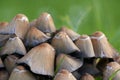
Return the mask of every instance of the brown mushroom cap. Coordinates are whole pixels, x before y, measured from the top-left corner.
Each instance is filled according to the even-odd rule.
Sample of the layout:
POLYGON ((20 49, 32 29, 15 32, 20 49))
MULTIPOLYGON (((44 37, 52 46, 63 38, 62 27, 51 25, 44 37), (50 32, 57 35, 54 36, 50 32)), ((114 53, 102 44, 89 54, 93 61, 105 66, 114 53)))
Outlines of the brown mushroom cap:
POLYGON ((64 27, 61 28, 61 31, 63 31, 67 33, 67 35, 72 39, 70 40, 74 40, 73 41, 79 38, 81 36, 79 34, 68 28, 64 26, 64 27))
POLYGON ((54 79, 55 80, 78 80, 72 75, 73 74, 68 71, 64 69, 61 70, 61 71, 57 73, 54 79))
POLYGON ((78 48, 72 41, 65 32, 61 31, 62 32, 57 33, 52 40, 51 44, 56 50, 57 54, 61 53, 65 53, 68 54, 76 51, 80 51, 78 48))
POLYGON ((7 55, 15 53, 22 55, 25 55, 26 54, 26 50, 23 43, 22 42, 19 38, 20 37, 15 37, 13 38, 9 38, 9 39, 4 46, 3 45, 1 52, 0 50, 0 55, 4 55, 9 54, 7 55))
POLYGON ((111 62, 107 64, 106 68, 103 73, 103 80, 109 80, 110 76, 114 74, 112 73, 114 73, 118 70, 119 70, 115 75, 112 80, 119 80, 120 78, 120 65, 116 62, 111 62))
POLYGON ((57 57, 56 62, 56 66, 59 65, 61 65, 59 67, 59 71, 63 69, 65 69, 69 71, 70 72, 72 72, 76 70, 82 66, 83 65, 83 61, 81 61, 75 58, 65 54, 59 54, 57 57))
POLYGON ((15 34, 20 38, 23 40, 24 40, 24 38, 28 29, 29 29, 29 22, 27 17, 23 14, 17 14, 9 24, 5 27, 0 29, 0 34, 15 34))
POLYGON ((12 72, 10 76, 9 80, 36 80, 33 74, 32 74, 22 66, 17 66, 12 72))
POLYGON ((81 76, 80 80, 95 80, 93 76, 88 73, 85 73, 85 74, 81 76))
POLYGON ((47 43, 42 43, 42 44, 35 47, 30 50, 24 57, 19 60, 18 59, 18 63, 24 63, 28 65, 33 73, 44 75, 46 75, 53 76, 54 74, 54 65, 55 51, 53 47, 47 43))
POLYGON ((37 45, 48 40, 49 39, 51 38, 49 37, 42 32, 36 28, 35 27, 31 27, 26 36, 25 44, 28 46, 31 46, 32 47, 37 45))
POLYGON ((114 49, 112 47, 108 41, 105 35, 103 35, 105 34, 99 31, 98 31, 94 33, 93 33, 91 37, 91 38, 93 45, 94 50, 96 57, 103 57, 112 58, 118 55, 118 52, 114 49))
POLYGON ((88 35, 81 35, 75 42, 76 46, 81 50, 83 57, 87 58, 94 57, 95 57, 93 46, 90 38, 88 35))
POLYGON ((51 15, 45 12, 44 13, 43 12, 37 20, 36 23, 36 27, 43 32, 48 33, 56 32, 56 29, 52 18, 51 15))

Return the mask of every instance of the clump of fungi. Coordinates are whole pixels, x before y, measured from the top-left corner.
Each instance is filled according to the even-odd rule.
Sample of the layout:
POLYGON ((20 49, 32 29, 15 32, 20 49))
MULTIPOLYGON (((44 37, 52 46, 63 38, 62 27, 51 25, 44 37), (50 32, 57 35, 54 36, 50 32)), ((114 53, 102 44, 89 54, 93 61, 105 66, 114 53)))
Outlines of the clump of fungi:
MULTIPOLYGON (((55 26, 52 18, 50 14, 44 12, 36 19, 30 22, 29 21, 27 17, 23 14, 18 14, 10 21, 12 22, 0 22, 0 48, 1 46, 0 53, 0 80, 95 80, 96 77, 102 77, 103 80, 108 80, 111 75, 116 71, 120 69, 120 56, 119 54, 112 46, 108 41, 107 38, 103 32, 99 31, 97 31, 90 35, 86 35, 86 34, 81 35, 68 28, 64 26, 61 29, 57 30, 55 26)), ((113 78, 113 80, 119 80, 120 78, 120 72, 119 70, 113 78)))

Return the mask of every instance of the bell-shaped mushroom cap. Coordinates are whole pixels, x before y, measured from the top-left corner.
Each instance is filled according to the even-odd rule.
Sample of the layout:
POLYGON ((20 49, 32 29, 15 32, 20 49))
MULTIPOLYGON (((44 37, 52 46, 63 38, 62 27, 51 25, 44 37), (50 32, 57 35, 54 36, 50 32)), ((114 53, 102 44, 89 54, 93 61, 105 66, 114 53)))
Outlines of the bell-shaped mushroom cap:
POLYGON ((0 34, 15 34, 20 38, 23 40, 25 35, 26 35, 26 33, 29 28, 29 22, 27 17, 23 14, 17 14, 9 24, 5 27, 1 29, 0 30, 0 34))
POLYGON ((31 27, 26 36, 25 44, 28 46, 31 46, 32 47, 37 45, 41 43, 46 41, 47 40, 51 38, 49 37, 42 32, 36 28, 35 27, 31 27))
POLYGON ((10 55, 6 57, 4 61, 4 64, 8 72, 11 73, 14 68, 16 67, 16 63, 19 58, 14 55, 10 55))
POLYGON ((1 57, 3 55, 9 54, 7 55, 15 53, 22 55, 25 55, 26 54, 26 50, 23 43, 22 42, 19 38, 20 37, 16 37, 12 38, 9 38, 9 39, 4 46, 3 46, 1 51, 0 52, 1 57))
POLYGON ((42 44, 35 47, 30 50, 24 57, 19 60, 18 59, 18 63, 24 63, 28 65, 33 73, 44 75, 46 75, 53 76, 54 74, 54 65, 55 51, 53 47, 47 43, 42 43, 42 44))
POLYGON ((119 80, 120 78, 120 65, 116 62, 111 62, 107 64, 106 68, 103 73, 103 80, 109 80, 110 77, 116 72, 116 73, 112 80, 119 80))
POLYGON ((36 80, 33 74, 32 74, 22 66, 18 66, 15 68, 14 69, 11 74, 9 80, 36 80))
POLYGON ((0 69, 0 80, 8 80, 9 79, 9 75, 7 71, 4 69, 0 69))
POLYGON ((72 75, 73 74, 68 71, 64 69, 61 70, 61 71, 57 73, 54 79, 55 80, 78 80, 72 75))
POLYGON ((80 51, 78 48, 72 41, 65 32, 61 31, 62 32, 57 33, 52 40, 51 44, 56 50, 58 55, 60 53, 64 53, 68 54, 76 51, 80 51))
POLYGON ((51 15, 45 12, 44 13, 43 12, 37 20, 36 23, 36 27, 43 32, 48 33, 56 32, 56 29, 52 18, 51 15))
POLYGON ((4 68, 4 65, 0 57, 0 68, 4 68))
POLYGON ((88 73, 85 73, 85 74, 81 76, 80 80, 95 80, 93 76, 88 73))
POLYGON ((94 50, 96 57, 103 57, 112 58, 118 55, 118 52, 114 49, 112 47, 109 43, 105 35, 103 35, 105 34, 99 31, 98 31, 94 33, 93 33, 91 37, 91 38, 93 45, 94 50))
POLYGON ((69 71, 70 72, 72 72, 76 70, 82 66, 83 65, 83 61, 81 59, 81 61, 75 58, 65 54, 59 54, 57 57, 56 62, 56 66, 59 65, 59 71, 63 69, 65 69, 69 71))
POLYGON ((70 40, 74 40, 73 41, 79 38, 81 36, 79 34, 68 28, 64 26, 64 27, 61 28, 61 31, 63 31, 67 33, 67 35, 72 39, 70 40))
POLYGON ((81 50, 82 54, 82 56, 86 58, 95 57, 93 46, 90 38, 88 35, 81 35, 75 42, 75 43, 80 50, 81 50))

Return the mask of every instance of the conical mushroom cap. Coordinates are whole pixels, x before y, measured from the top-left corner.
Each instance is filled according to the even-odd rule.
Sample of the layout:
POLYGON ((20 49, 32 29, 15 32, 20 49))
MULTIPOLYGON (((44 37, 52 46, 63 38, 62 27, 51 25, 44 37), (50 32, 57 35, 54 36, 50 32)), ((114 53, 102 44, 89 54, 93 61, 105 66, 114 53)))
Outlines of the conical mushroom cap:
POLYGON ((64 53, 68 54, 76 51, 80 51, 77 47, 68 36, 65 32, 61 31, 62 32, 57 33, 52 40, 51 44, 56 50, 58 54, 60 53, 64 53))
POLYGON ((26 33, 29 28, 29 22, 27 17, 23 14, 17 14, 9 24, 5 27, 1 29, 0 30, 0 34, 15 34, 20 38, 23 40, 25 35, 26 35, 26 33))
POLYGON ((118 52, 114 49, 112 47, 109 43, 105 35, 103 35, 105 34, 99 31, 98 31, 94 33, 93 34, 91 37, 91 38, 93 45, 94 50, 96 57, 103 57, 112 58, 118 55, 118 52))
POLYGON ((75 58, 68 55, 63 54, 59 54, 57 57, 56 64, 57 65, 55 66, 60 65, 59 67, 59 71, 63 69, 65 69, 69 71, 70 72, 72 72, 76 70, 82 66, 83 65, 83 61, 81 61, 75 58))
POLYGON ((43 12, 37 20, 36 23, 36 27, 43 32, 47 33, 51 33, 56 31, 56 29, 52 18, 51 15, 45 12, 44 13, 43 12))
POLYGON ((49 39, 51 38, 49 37, 42 32, 36 28, 35 27, 31 27, 26 36, 25 44, 28 46, 31 46, 32 47, 37 45, 48 40, 49 39))
POLYGON ((103 76, 103 80, 109 80, 110 76, 114 74, 117 70, 119 70, 115 75, 112 80, 119 80, 120 78, 120 65, 116 62, 111 62, 109 63, 108 63, 105 70, 104 71, 103 76))
POLYGON ((36 80, 34 76, 32 75, 34 74, 32 74, 22 66, 17 66, 12 72, 10 76, 9 80, 36 80))
POLYGON ((78 80, 72 75, 73 74, 68 71, 64 69, 62 70, 56 74, 55 78, 53 79, 56 80, 78 80))
POLYGON ((22 55, 25 55, 26 54, 26 50, 23 43, 22 42, 18 37, 13 37, 15 38, 9 38, 9 39, 4 46, 3 45, 1 52, 0 50, 0 55, 2 55, 9 54, 7 55, 15 53, 22 55))
POLYGON ((75 42, 76 46, 81 50, 83 57, 87 58, 94 57, 95 57, 94 51, 90 37, 86 35, 81 35, 75 42))
POLYGON ((61 28, 61 31, 63 31, 67 33, 67 35, 72 39, 70 40, 74 40, 73 41, 79 38, 81 36, 79 34, 68 28, 64 26, 64 27, 61 28))
POLYGON ((9 79, 9 75, 7 71, 4 69, 0 69, 0 80, 8 80, 9 79))
POLYGON ((85 74, 81 76, 80 80, 95 80, 93 76, 87 73, 85 73, 85 74))
POLYGON ((0 57, 0 68, 4 68, 4 65, 0 57))
POLYGON ((16 64, 16 63, 19 58, 14 55, 10 55, 6 57, 4 61, 5 66, 8 72, 11 73, 14 68, 15 68, 16 64))
POLYGON ((24 57, 19 60, 18 59, 18 63, 24 63, 28 65, 33 73, 45 75, 48 75, 53 76, 54 74, 54 65, 55 51, 53 47, 47 43, 42 43, 42 44, 35 47, 30 50, 24 57))

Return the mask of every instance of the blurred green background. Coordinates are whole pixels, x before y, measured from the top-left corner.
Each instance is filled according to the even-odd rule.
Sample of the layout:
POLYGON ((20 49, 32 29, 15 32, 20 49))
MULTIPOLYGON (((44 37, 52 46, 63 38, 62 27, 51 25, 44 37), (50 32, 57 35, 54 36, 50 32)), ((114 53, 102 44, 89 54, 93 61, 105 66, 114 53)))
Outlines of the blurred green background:
POLYGON ((119 11, 120 5, 120 0, 0 0, 0 21, 7 21, 9 22, 16 14, 21 13, 25 14, 29 19, 31 21, 39 17, 39 15, 43 12, 50 12, 53 17, 56 27, 59 28, 64 25, 65 25, 71 28, 75 31, 81 34, 91 34, 97 30, 102 31, 105 33, 109 40, 112 45, 119 51, 120 51, 120 42, 119 38, 120 32, 120 9, 119 11))

